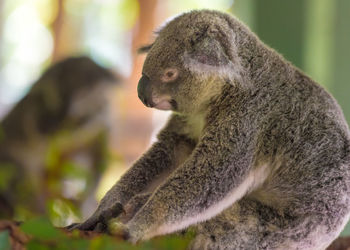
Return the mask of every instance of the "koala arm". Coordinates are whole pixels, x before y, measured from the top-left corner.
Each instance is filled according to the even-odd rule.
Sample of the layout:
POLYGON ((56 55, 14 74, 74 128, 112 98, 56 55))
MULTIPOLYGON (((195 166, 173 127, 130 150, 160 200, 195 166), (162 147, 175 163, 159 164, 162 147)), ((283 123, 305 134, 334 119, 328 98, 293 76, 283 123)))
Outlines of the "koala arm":
POLYGON ((216 125, 209 129, 199 142, 190 157, 178 168, 169 177, 164 184, 159 187, 153 194, 147 202, 126 226, 126 233, 132 242, 148 239, 154 236, 173 232, 184 228, 192 224, 209 219, 222 211, 244 195, 251 186, 251 181, 246 181, 250 172, 253 159, 254 145, 254 139, 253 130, 249 125, 237 124, 235 126, 227 120, 226 124, 221 124, 218 130, 216 125))
POLYGON ((128 221, 132 219, 132 218, 138 211, 147 201, 151 195, 152 193, 150 192, 146 192, 148 193, 141 193, 136 195, 132 197, 124 207, 124 213, 119 216, 119 219, 122 223, 126 224, 128 221))
POLYGON ((123 212, 123 206, 134 196, 141 192, 145 191, 152 182, 165 171, 175 166, 176 164, 176 159, 177 146, 183 144, 188 139, 183 136, 178 134, 176 130, 182 127, 182 121, 178 116, 174 115, 169 121, 166 127, 162 130, 158 136, 158 140, 121 178, 107 193, 103 198, 94 214, 83 223, 75 225, 68 229, 93 230, 99 227, 98 224, 103 224, 104 229, 102 231, 106 230, 106 225, 109 219, 116 217, 123 212))

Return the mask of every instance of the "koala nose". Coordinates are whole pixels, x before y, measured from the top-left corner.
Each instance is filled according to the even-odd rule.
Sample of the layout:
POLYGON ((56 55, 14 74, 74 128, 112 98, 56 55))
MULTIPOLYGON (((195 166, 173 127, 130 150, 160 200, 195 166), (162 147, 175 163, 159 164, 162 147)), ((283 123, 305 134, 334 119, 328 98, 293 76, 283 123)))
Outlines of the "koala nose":
POLYGON ((151 85, 149 77, 143 74, 139 81, 137 89, 139 99, 143 102, 145 106, 150 107, 152 107, 151 95, 152 93, 151 85))

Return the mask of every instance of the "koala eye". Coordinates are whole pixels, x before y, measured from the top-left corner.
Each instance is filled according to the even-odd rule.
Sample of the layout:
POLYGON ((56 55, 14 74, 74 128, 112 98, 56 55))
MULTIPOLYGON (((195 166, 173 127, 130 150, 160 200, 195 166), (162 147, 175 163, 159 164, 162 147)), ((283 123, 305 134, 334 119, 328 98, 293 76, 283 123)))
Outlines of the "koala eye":
POLYGON ((174 68, 169 68, 171 69, 166 69, 162 77, 161 78, 162 82, 170 82, 176 80, 178 76, 178 70, 174 68))

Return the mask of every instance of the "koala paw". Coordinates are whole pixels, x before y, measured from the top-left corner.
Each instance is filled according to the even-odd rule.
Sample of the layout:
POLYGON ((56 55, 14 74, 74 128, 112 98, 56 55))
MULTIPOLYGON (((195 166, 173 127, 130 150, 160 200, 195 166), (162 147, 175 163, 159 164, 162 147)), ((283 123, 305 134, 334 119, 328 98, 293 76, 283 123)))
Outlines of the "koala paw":
POLYGON ((94 214, 84 222, 82 223, 74 223, 66 227, 65 229, 70 230, 70 231, 76 229, 84 231, 93 231, 103 233, 107 233, 108 231, 108 222, 113 218, 115 218, 119 216, 124 211, 123 207, 121 203, 116 203, 111 207, 102 207, 98 208, 94 214))

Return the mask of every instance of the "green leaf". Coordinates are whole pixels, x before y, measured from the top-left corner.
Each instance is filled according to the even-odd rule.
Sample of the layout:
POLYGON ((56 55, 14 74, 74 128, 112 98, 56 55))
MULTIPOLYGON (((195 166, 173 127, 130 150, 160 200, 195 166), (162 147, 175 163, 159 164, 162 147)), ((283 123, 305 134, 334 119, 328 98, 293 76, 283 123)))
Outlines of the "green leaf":
POLYGON ((186 237, 182 236, 183 237, 177 236, 165 236, 156 238, 153 240, 152 241, 152 249, 158 249, 177 250, 183 250, 187 249, 190 241, 193 237, 188 235, 186 237))
POLYGON ((35 238, 42 240, 52 240, 65 237, 64 236, 64 234, 59 230, 53 227, 47 218, 39 217, 41 218, 36 218, 28 221, 22 224, 20 227, 23 231, 24 232, 34 237, 35 238))
POLYGON ((26 246, 27 250, 51 250, 56 248, 53 248, 47 245, 45 245, 39 242, 35 241, 30 241, 26 246))
POLYGON ((9 250, 11 249, 10 245, 10 241, 9 234, 8 230, 6 230, 1 232, 0 233, 0 250, 9 250))
POLYGON ((89 240, 83 239, 69 239, 69 238, 63 241, 60 241, 58 245, 57 243, 57 249, 61 250, 70 249, 79 250, 92 249, 90 248, 89 247, 90 243, 89 240))
POLYGON ((47 212, 49 216, 49 218, 53 225, 57 227, 61 227, 65 226, 73 221, 79 221, 80 218, 78 209, 75 207, 73 203, 67 200, 61 199, 52 199, 47 202, 47 212))

